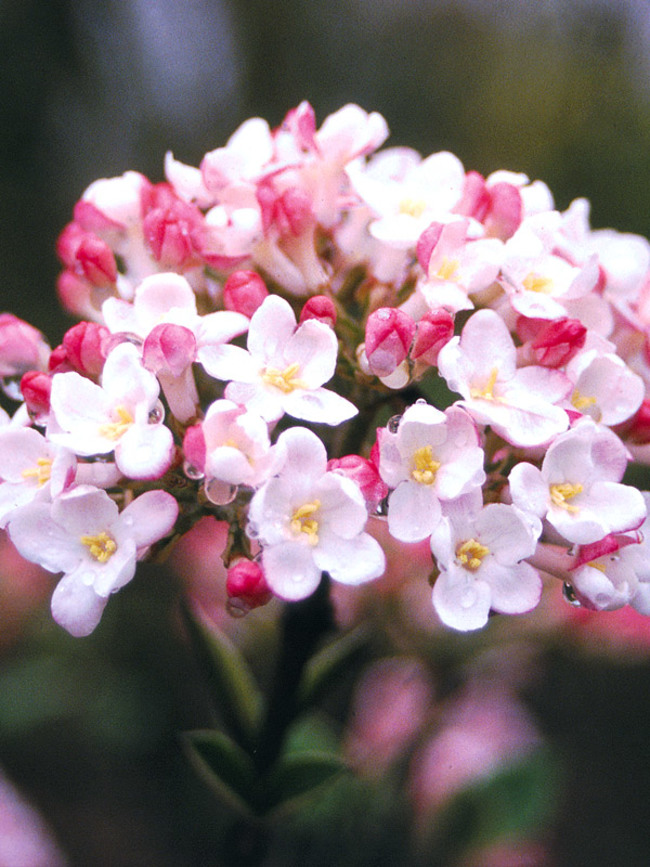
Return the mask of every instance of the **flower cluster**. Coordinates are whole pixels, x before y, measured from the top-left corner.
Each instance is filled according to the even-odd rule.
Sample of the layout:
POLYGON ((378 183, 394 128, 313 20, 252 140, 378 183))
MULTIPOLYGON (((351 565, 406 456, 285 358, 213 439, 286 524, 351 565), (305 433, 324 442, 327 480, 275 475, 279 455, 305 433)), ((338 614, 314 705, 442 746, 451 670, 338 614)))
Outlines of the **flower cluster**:
POLYGON ((55 619, 75 635, 93 630, 111 593, 133 578, 136 560, 159 549, 209 514, 229 523, 228 592, 240 613, 276 597, 294 601, 312 594, 324 574, 353 586, 381 577, 386 567, 376 522, 385 521, 393 541, 405 547, 430 539, 433 606, 443 623, 463 631, 482 627, 492 612, 512 614, 530 611, 540 599, 543 573, 561 578, 571 599, 593 609, 613 609, 627 604, 650 614, 650 558, 644 538, 648 496, 622 481, 629 461, 650 462, 650 244, 640 236, 590 228, 588 202, 578 199, 560 213, 546 184, 506 170, 483 177, 446 151, 423 158, 410 148, 379 149, 389 134, 383 117, 349 104, 317 126, 312 106, 303 102, 274 130, 260 117, 249 120, 195 168, 166 155, 164 183, 153 183, 137 172, 94 182, 84 193, 57 245, 64 268, 57 286, 64 307, 81 319, 53 350, 38 331, 10 314, 0 315, 0 370, 6 394, 19 404, 0 429, 0 522, 22 555, 62 577, 51 600, 55 619))

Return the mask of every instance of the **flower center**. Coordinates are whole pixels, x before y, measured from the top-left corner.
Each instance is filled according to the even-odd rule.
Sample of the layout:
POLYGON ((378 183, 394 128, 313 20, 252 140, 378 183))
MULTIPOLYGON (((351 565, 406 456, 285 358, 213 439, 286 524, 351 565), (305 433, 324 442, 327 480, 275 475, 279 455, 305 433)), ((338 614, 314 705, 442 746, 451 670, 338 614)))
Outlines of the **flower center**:
POLYGON ((554 484, 550 486, 550 493, 551 499, 554 505, 567 511, 573 513, 577 513, 579 508, 566 502, 582 492, 583 488, 581 484, 573 484, 567 483, 554 484))
POLYGON ((483 388, 471 388, 470 393, 472 398, 482 398, 488 400, 496 400, 493 391, 498 375, 498 368, 494 367, 492 370, 487 383, 483 388))
POLYGON ((297 388, 307 388, 307 384, 302 380, 297 377, 299 369, 299 364, 294 362, 282 371, 272 367, 266 367, 262 375, 262 380, 267 384, 274 386, 286 394, 290 393, 297 388))
POLYGON ((99 426, 99 434, 113 441, 120 439, 134 422, 133 417, 124 405, 115 406, 114 412, 117 416, 119 420, 99 426))
POLYGON ((406 197, 399 202, 399 213, 416 218, 420 218, 426 209, 426 201, 422 199, 417 199, 406 197))
POLYGON ((571 403, 577 410, 582 411, 587 408, 596 404, 596 397, 590 396, 582 395, 577 388, 573 393, 571 399, 571 403))
POLYGON ((425 446, 416 450, 413 456, 413 469, 410 476, 418 483, 426 485, 430 485, 434 483, 438 469, 440 468, 441 464, 433 459, 432 450, 432 446, 425 446))
POLYGON ((440 265, 440 266, 434 276, 444 281, 451 281, 457 279, 457 274, 459 265, 459 261, 455 259, 450 259, 446 256, 444 256, 440 265))
POLYGON ((553 282, 550 278, 531 272, 530 272, 522 282, 524 289, 528 291, 546 294, 550 294, 552 288, 553 282))
POLYGON ((476 540, 472 538, 462 543, 456 550, 456 556, 457 560, 466 570, 474 572, 479 568, 485 556, 490 553, 489 548, 481 544, 476 540))
POLYGON ((107 532, 103 531, 98 534, 93 536, 87 535, 81 536, 80 542, 87 547, 91 556, 100 563, 106 563, 117 550, 117 543, 107 532))
POLYGON ((313 546, 317 545, 319 540, 318 533, 319 524, 317 520, 311 516, 320 508, 321 502, 317 499, 312 502, 303 505, 296 509, 291 518, 290 525, 291 530, 295 535, 306 534, 308 545, 313 546))
POLYGON ((52 460, 48 458, 38 458, 35 466, 29 469, 23 470, 21 474, 24 479, 35 478, 39 487, 43 486, 50 479, 51 473, 52 460))

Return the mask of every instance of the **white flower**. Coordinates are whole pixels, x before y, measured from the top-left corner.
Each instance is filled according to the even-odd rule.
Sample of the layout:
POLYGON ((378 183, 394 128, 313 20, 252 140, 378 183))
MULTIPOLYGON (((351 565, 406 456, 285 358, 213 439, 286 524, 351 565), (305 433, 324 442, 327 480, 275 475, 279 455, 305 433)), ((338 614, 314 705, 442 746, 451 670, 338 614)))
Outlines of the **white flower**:
POLYGON ((146 492, 132 502, 120 514, 116 504, 105 491, 86 485, 80 485, 64 493, 50 503, 35 501, 22 507, 12 515, 8 530, 11 539, 21 555, 51 572, 64 573, 52 596, 52 611, 55 620, 74 636, 88 635, 98 623, 109 595, 130 581, 135 573, 136 561, 153 544, 171 531, 178 513, 177 503, 171 495, 161 490, 146 492))
POLYGON ((207 372, 218 379, 229 381, 225 396, 258 414, 267 421, 276 421, 285 413, 301 420, 337 425, 356 414, 357 409, 350 401, 321 386, 334 375, 337 357, 337 339, 331 328, 319 321, 310 319, 297 326, 295 314, 288 302, 276 295, 269 295, 251 318, 248 333, 248 351, 232 345, 206 346, 200 359, 207 372))
POLYGON ((509 475, 510 491, 514 504, 523 510, 545 519, 568 541, 583 544, 596 542, 608 534, 635 529, 644 520, 646 509, 642 495, 636 488, 619 483, 627 465, 628 456, 624 445, 613 432, 586 418, 575 425, 573 429, 558 437, 548 449, 540 470, 526 462, 518 463, 509 475))
POLYGON ((115 453, 115 463, 120 471, 131 478, 159 478, 170 466, 174 447, 171 431, 161 423, 162 419, 154 412, 159 395, 159 385, 155 376, 143 368, 137 348, 128 342, 119 345, 109 354, 104 367, 101 386, 74 372, 55 374, 52 381, 51 398, 51 415, 46 434, 52 442, 66 447, 82 456, 115 453))
POLYGON ((396 434, 385 429, 380 432, 379 442, 380 450, 379 471, 385 483, 395 489, 390 496, 388 507, 388 524, 391 535, 404 542, 414 542, 424 539, 432 533, 441 517, 440 500, 452 500, 483 484, 485 477, 483 465, 484 454, 478 443, 478 435, 471 417, 462 409, 451 407, 444 413, 425 403, 417 403, 407 409, 401 419, 396 434))
POLYGON ((501 504, 491 504, 477 510, 474 498, 465 498, 465 503, 456 502, 449 510, 449 516, 443 518, 431 537, 431 549, 441 572, 434 585, 433 602, 436 612, 444 624, 463 631, 477 629, 485 625, 491 609, 504 614, 524 613, 537 605, 541 594, 542 584, 539 574, 530 564, 522 561, 534 553, 541 526, 512 506, 501 504))
POLYGON ((262 563, 266 580, 275 594, 283 599, 296 600, 309 596, 318 586, 323 571, 327 571, 334 580, 347 584, 356 585, 380 576, 385 568, 384 554, 376 540, 364 531, 367 515, 364 498, 358 486, 350 478, 326 469, 327 459, 325 448, 317 436, 306 428, 296 427, 283 432, 278 440, 278 446, 286 450, 286 459, 279 474, 265 483, 254 495, 249 507, 249 531, 262 545, 262 563))
POLYGON ((0 527, 4 527, 15 509, 39 497, 47 500, 59 494, 73 482, 75 476, 76 460, 72 452, 49 442, 36 430, 29 428, 17 428, 5 427, 0 432, 0 527))

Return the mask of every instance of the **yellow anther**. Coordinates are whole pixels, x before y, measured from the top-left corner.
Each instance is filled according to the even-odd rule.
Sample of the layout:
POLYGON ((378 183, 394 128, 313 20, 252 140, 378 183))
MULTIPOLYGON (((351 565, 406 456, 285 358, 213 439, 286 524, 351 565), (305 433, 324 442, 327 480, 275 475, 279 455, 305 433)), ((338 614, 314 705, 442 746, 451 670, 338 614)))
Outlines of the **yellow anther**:
POLYGON ((459 546, 456 551, 456 557, 458 562, 466 569, 470 571, 476 571, 480 566, 485 556, 490 553, 489 548, 481 544, 473 538, 466 541, 459 546))
POLYGON ((426 209, 427 205, 426 201, 422 199, 417 199, 406 197, 400 201, 399 208, 399 213, 417 218, 420 218, 426 209))
POLYGON ((87 547, 91 556, 100 563, 106 563, 117 550, 117 543, 107 532, 103 531, 98 534, 93 536, 86 535, 81 537, 80 542, 87 547))
POLYGON ((602 572, 604 575, 606 572, 606 568, 604 564, 602 563, 598 563, 594 561, 592 561, 585 564, 602 572))
POLYGON ((297 388, 307 388, 307 384, 302 380, 297 377, 299 369, 299 364, 294 362, 282 371, 271 367, 267 367, 262 374, 262 380, 267 384, 271 385, 288 394, 297 388))
POLYGON ((581 484, 573 484, 567 483, 554 484, 550 486, 550 493, 551 499, 554 505, 567 511, 573 513, 577 513, 579 508, 566 502, 582 492, 583 488, 581 484))
POLYGON ((120 439, 135 421, 129 411, 123 405, 115 407, 114 412, 118 417, 117 421, 104 424, 99 427, 99 434, 113 441, 120 439))
POLYGON ((550 278, 542 276, 531 271, 522 282, 523 287, 528 291, 546 294, 551 293, 553 282, 550 278))
POLYGON ((493 390, 497 380, 498 374, 498 368, 493 368, 491 372, 490 377, 486 385, 482 388, 471 388, 470 393, 472 398, 482 398, 488 400, 494 400, 498 399, 494 397, 493 390))
POLYGON ((426 485, 431 485, 435 480, 437 472, 441 464, 433 459, 432 450, 432 446, 425 446, 416 450, 413 456, 413 469, 410 476, 418 483, 426 485))
POLYGON ((51 473, 52 460, 48 458, 38 458, 35 466, 29 469, 23 470, 21 474, 24 479, 32 478, 36 479, 39 487, 44 485, 50 479, 51 473))
POLYGON ((459 261, 455 259, 450 259, 446 256, 444 256, 440 265, 440 266, 433 276, 445 281, 452 281, 457 279, 457 274, 459 265, 459 261))
POLYGON ((290 523, 290 527, 292 532, 297 535, 302 533, 306 534, 309 545, 313 546, 317 545, 319 540, 318 533, 319 524, 315 518, 311 517, 320 508, 321 502, 317 499, 312 502, 303 505, 296 509, 292 516, 290 523))
POLYGON ((572 405, 579 411, 581 411, 593 405, 597 402, 595 397, 582 395, 576 388, 573 393, 571 400, 572 405))

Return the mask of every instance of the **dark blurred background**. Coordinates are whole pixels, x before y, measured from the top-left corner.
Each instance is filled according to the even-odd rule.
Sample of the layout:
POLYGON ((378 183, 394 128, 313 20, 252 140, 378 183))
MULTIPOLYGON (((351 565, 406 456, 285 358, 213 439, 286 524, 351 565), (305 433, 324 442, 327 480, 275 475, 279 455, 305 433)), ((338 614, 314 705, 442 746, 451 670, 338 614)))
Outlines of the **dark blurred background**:
MULTIPOLYGON (((592 200, 592 224, 650 235, 650 5, 639 0, 283 0, 0 0, 0 262, 0 306, 41 327, 55 346, 68 324, 55 299, 55 240, 85 187, 95 179, 136 169, 158 182, 166 149, 195 166, 206 151, 221 145, 245 118, 259 114, 274 124, 304 98, 311 100, 319 122, 348 101, 385 114, 392 132, 389 144, 411 145, 425 154, 447 148, 483 175, 503 167, 546 180, 562 209, 577 195, 592 200)), ((215 832, 200 811, 200 797, 183 770, 173 731, 204 723, 203 708, 188 683, 186 649, 167 631, 170 601, 135 581, 92 639, 77 644, 54 634, 44 618, 3 650, 0 704, 0 763, 44 807, 74 864, 208 864, 215 832)), ((559 865, 650 864, 646 830, 650 816, 650 669, 644 660, 577 658, 568 645, 552 650, 529 705, 567 764, 567 787, 553 836, 559 865)))

